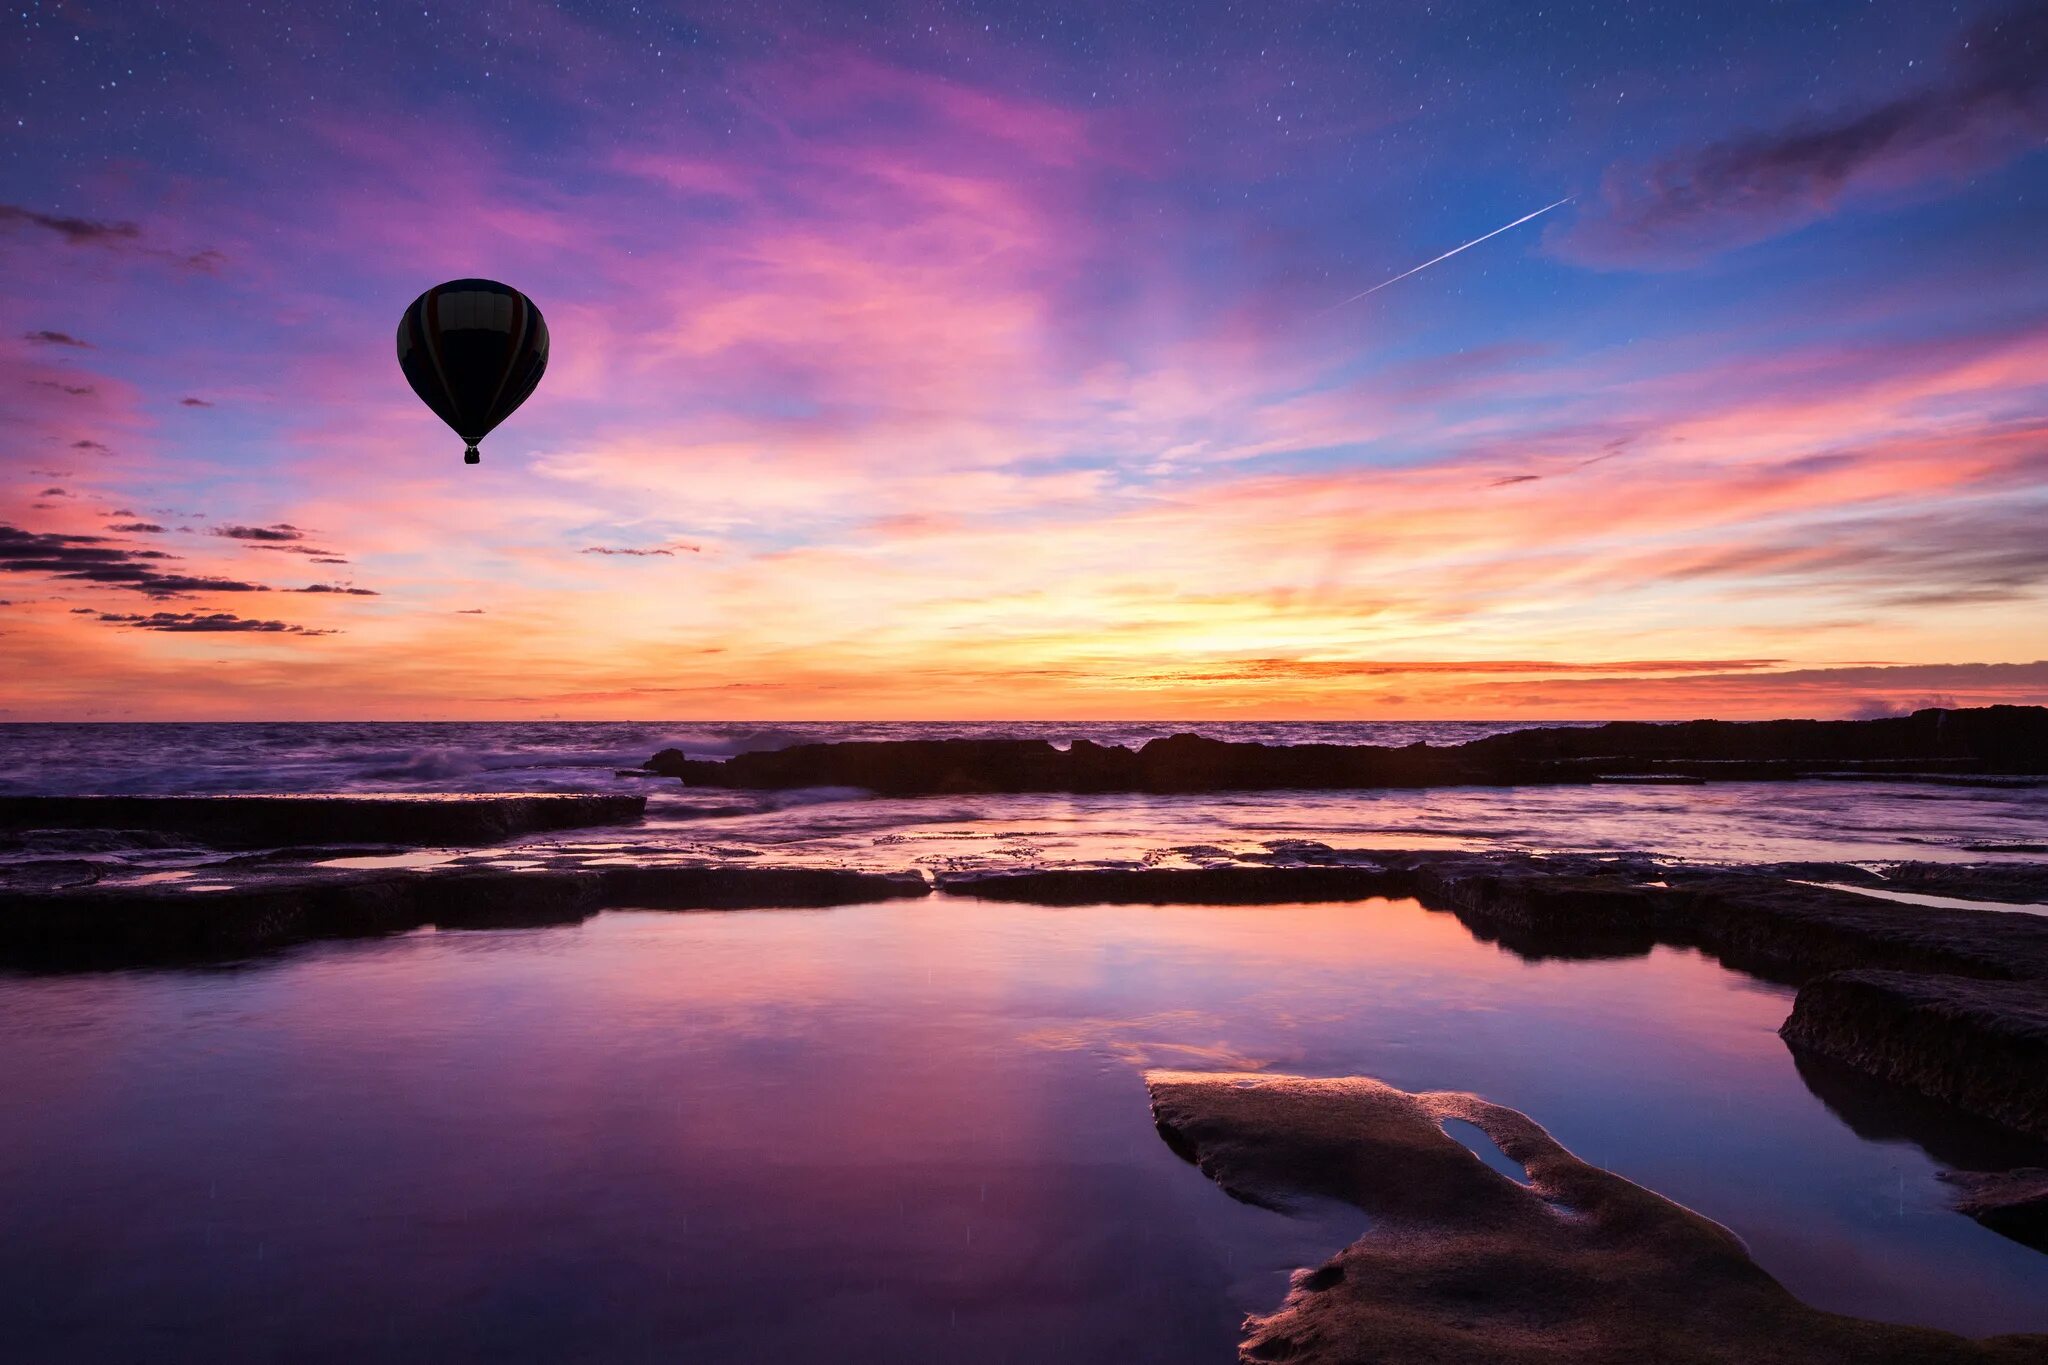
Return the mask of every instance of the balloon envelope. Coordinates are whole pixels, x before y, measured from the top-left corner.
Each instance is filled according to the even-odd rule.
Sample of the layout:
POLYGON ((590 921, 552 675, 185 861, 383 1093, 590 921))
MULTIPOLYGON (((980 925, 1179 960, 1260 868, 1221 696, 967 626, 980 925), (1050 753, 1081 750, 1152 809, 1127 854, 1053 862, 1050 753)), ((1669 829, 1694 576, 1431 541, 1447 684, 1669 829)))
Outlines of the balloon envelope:
POLYGON ((478 463, 477 444, 532 394, 547 366, 549 334, 539 309, 521 292, 496 281, 463 278, 427 289, 404 313, 397 331, 397 354, 402 369, 415 394, 466 442, 465 462, 478 463))

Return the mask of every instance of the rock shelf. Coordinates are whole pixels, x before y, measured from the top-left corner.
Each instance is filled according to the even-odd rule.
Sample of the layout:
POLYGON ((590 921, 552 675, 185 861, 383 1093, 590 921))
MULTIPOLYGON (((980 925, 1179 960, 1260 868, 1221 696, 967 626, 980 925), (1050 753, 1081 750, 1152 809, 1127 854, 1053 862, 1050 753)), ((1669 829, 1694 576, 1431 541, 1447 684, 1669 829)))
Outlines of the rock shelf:
POLYGON ((322 843, 399 843, 411 845, 481 845, 531 833, 638 821, 643 816, 645 797, 621 794, 428 794, 424 795, 0 796, 0 830, 121 830, 174 835, 221 849, 251 849, 322 843))
POLYGON ((478 929, 578 922, 604 908, 717 909, 815 907, 927 895, 929 886, 921 876, 800 868, 657 865, 632 867, 519 869, 486 867, 354 870, 287 869, 250 872, 234 882, 193 889, 178 882, 77 887, 40 895, 14 895, 0 913, 0 961, 34 969, 130 965, 240 956, 318 939, 357 937, 423 928, 478 929))

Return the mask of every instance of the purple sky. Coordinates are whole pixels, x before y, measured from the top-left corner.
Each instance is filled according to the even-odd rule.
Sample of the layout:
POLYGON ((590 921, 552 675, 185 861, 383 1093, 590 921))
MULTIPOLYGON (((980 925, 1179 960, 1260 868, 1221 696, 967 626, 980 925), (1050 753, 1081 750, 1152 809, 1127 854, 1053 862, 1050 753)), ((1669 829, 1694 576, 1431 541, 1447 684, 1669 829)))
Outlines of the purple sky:
POLYGON ((901 5, 23 6, 1 55, 0 638, 3 718, 281 716, 1551 716, 1864 713, 1932 701, 2048 700, 2048 420, 2048 5, 1529 5, 901 5), (555 351, 538 394, 486 442, 478 468, 404 386, 391 352, 398 314, 428 284, 474 274, 514 283, 546 311, 555 351), (1360 299, 1354 296, 1568 195, 1573 201, 1360 299))

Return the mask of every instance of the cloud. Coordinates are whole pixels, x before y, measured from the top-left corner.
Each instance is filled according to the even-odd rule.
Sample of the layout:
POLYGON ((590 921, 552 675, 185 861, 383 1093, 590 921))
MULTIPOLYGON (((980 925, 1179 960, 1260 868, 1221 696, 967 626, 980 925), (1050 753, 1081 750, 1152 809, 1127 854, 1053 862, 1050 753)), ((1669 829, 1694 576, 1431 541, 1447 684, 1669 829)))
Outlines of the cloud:
MULTIPOLYGON (((613 556, 630 556, 637 557, 660 556, 673 556, 674 550, 667 548, 642 549, 638 548, 619 548, 595 546, 583 549, 580 553, 613 556)), ((683 547, 694 550, 696 547, 683 547)))
POLYGON ((103 453, 108 453, 110 448, 101 442, 95 440, 82 438, 71 442, 71 448, 76 449, 97 451, 103 453))
POLYGON ((469 614, 480 615, 487 614, 485 609, 460 609, 454 614, 469 614))
POLYGON ((0 204, 0 225, 25 225, 43 229, 61 236, 67 242, 74 245, 133 242, 141 237, 141 228, 133 222, 110 222, 44 213, 11 204, 0 204))
POLYGON ((134 252, 167 261, 182 268, 203 273, 213 273, 225 259, 217 250, 178 251, 147 245, 141 227, 130 221, 106 221, 41 212, 18 205, 0 203, 0 227, 39 229, 54 234, 73 247, 87 246, 134 252))
POLYGON ((1688 552, 1666 551, 1658 572, 1674 581, 1745 579, 1839 596, 1854 595, 1880 607, 1934 606, 2026 600, 2048 587, 2048 546, 2039 535, 2041 505, 2025 499, 1998 498, 1985 505, 1927 511, 1890 509, 1868 516, 1835 515, 1815 523, 1756 530, 1688 552))
POLYGON ((301 541, 305 534, 304 530, 288 524, 281 523, 267 526, 224 525, 215 527, 209 533, 216 536, 245 541, 269 542, 301 541))
POLYGON ((23 333, 23 339, 32 343, 77 348, 92 348, 90 343, 66 333, 48 329, 40 329, 23 333))
POLYGON ((1561 684, 1497 682, 1467 694, 1480 703, 1520 709, 1536 701, 1551 715, 1602 716, 1623 703, 1639 714, 1678 719, 1701 716, 1754 717, 1879 718, 1933 706, 1945 708, 1999 704, 2040 704, 2048 700, 2048 660, 2018 663, 1949 663, 1894 665, 1855 665, 1735 674, 1713 674, 1665 679, 1586 678, 1561 684), (1551 695, 1538 697, 1527 689, 1549 688, 1551 695))
POLYGON ((354 587, 323 584, 315 584, 300 588, 282 590, 287 592, 300 593, 354 595, 357 596, 376 596, 380 594, 373 590, 354 587))
MULTIPOLYGON (((338 556, 330 550, 301 543, 251 543, 246 547, 269 552, 296 554, 313 558, 315 562, 328 563, 348 563, 346 559, 338 556)), ((296 528, 275 527, 271 528, 254 528, 275 530, 296 528)))
POLYGON ((123 625, 138 629, 176 633, 285 633, 311 636, 338 633, 330 630, 316 630, 281 621, 243 618, 231 613, 159 612, 148 614, 101 613, 95 615, 100 622, 123 625))
POLYGON ((2027 2, 1970 26, 1937 82, 1832 118, 1733 137, 1669 155, 1647 167, 1615 167, 1578 221, 1552 239, 1565 256, 1595 264, 1670 265, 1765 239, 1831 214, 1845 195, 1864 189, 1899 189, 1942 177, 1957 179, 2037 147, 2048 132, 2048 5, 2027 2))
POLYGON ((103 584, 160 598, 180 596, 196 592, 269 592, 267 585, 232 579, 164 572, 156 563, 176 558, 161 551, 124 549, 99 536, 30 532, 0 522, 0 572, 37 573, 60 579, 103 584))
POLYGON ((71 496, 64 488, 54 486, 45 488, 36 496, 47 497, 67 497, 71 496))
POLYGON ((191 396, 186 396, 179 400, 180 406, 195 408, 210 408, 216 405, 212 402, 191 396))
POLYGON ((117 532, 143 534, 161 534, 167 530, 164 526, 156 523, 137 521, 133 522, 108 524, 107 530, 117 532))
POLYGON ((1776 658, 1679 660, 1671 659, 1580 662, 1552 660, 1345 660, 1335 661, 1269 658, 1246 660, 1224 668, 1159 673, 1142 677, 1147 682, 1258 682, 1289 679, 1335 679, 1395 675, 1471 674, 1476 675, 1629 675, 1708 673, 1760 670, 1784 664, 1785 660, 1776 658))
POLYGON ((96 387, 90 384, 76 385, 57 380, 37 379, 28 381, 34 386, 62 392, 72 396, 87 396, 97 392, 96 387))

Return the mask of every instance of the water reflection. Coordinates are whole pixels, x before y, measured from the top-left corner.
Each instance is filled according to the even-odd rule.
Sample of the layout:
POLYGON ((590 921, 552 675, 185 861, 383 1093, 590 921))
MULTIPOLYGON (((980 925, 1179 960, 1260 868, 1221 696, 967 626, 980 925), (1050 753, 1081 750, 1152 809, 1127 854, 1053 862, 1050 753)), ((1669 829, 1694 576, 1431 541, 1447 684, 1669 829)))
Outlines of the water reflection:
POLYGON ((1239 1314, 1277 1303, 1288 1268, 1314 1262, 1357 1233, 1356 1214, 1293 1219, 1232 1202, 1165 1148, 1151 1126, 1137 1069, 1152 1064, 1375 1074, 1404 1089, 1469 1088, 1532 1114, 1571 1148, 1729 1223, 1794 1290, 1828 1308, 1978 1331, 2048 1328, 2048 1261, 1949 1212, 1926 1144, 1847 1125, 1813 1094, 1774 1034, 1789 998, 1689 953, 1662 948, 1623 960, 1527 962, 1408 902, 1299 906, 1040 909, 941 898, 825 911, 603 914, 579 926, 319 944, 232 974, 171 971, 10 980, 0 1058, 12 1101, 0 1109, 0 1313, 26 1358, 224 1358, 506 1360, 1231 1361, 1239 1314))

